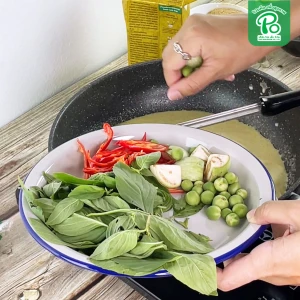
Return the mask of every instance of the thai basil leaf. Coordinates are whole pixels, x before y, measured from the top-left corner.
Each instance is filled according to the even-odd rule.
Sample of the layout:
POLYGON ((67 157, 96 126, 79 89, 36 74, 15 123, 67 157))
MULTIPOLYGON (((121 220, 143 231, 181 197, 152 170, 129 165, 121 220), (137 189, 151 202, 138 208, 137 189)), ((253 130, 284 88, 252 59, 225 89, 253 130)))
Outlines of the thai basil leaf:
POLYGON ((56 225, 51 226, 54 230, 61 234, 69 236, 75 236, 83 234, 88 232, 94 229, 102 226, 107 227, 107 225, 94 219, 83 216, 76 213, 75 213, 67 219, 61 223, 56 225))
POLYGON ((63 241, 53 232, 40 221, 39 220, 30 218, 29 221, 32 226, 38 235, 44 239, 48 242, 58 245, 61 245, 66 246, 71 248, 80 249, 95 248, 97 245, 89 241, 78 242, 72 243, 68 243, 63 241))
POLYGON ((118 232, 112 235, 108 238, 103 241, 95 250, 90 257, 96 260, 105 260, 114 258, 122 255, 128 252, 134 248, 137 244, 138 236, 139 236, 139 232, 135 230, 124 231, 118 232))
POLYGON ((159 250, 167 250, 166 244, 165 246, 162 241, 158 241, 151 237, 147 235, 144 235, 142 239, 137 244, 137 246, 128 253, 123 255, 125 256, 138 258, 142 259, 148 257, 153 254, 154 251, 159 250))
POLYGON ((146 177, 153 177, 154 176, 152 172, 148 169, 142 169, 141 171, 140 169, 140 174, 146 177))
POLYGON ((28 189, 35 194, 36 198, 47 198, 47 197, 41 188, 37 186, 33 186, 28 189))
POLYGON ((136 224, 135 223, 132 216, 120 216, 110 222, 106 231, 106 238, 107 238, 120 231, 125 230, 129 230, 134 229, 136 224))
POLYGON ((142 264, 140 259, 132 257, 122 257, 114 258, 111 260, 98 261, 93 259, 90 259, 91 262, 100 267, 107 270, 110 270, 119 274, 124 274, 130 276, 144 276, 161 270, 163 265, 168 262, 172 261, 179 258, 181 256, 175 256, 166 252, 165 257, 161 258, 149 258, 142 260, 142 264))
POLYGON ((126 202, 122 199, 120 197, 112 196, 106 196, 102 198, 92 201, 94 205, 103 211, 109 211, 119 209, 129 209, 130 207, 127 202, 126 202))
POLYGON ((174 221, 186 229, 188 229, 188 224, 189 218, 186 218, 183 222, 176 220, 174 220, 174 221))
POLYGON ((69 197, 78 199, 82 200, 83 199, 87 199, 92 200, 100 198, 105 194, 105 189, 101 187, 90 185, 79 185, 81 186, 77 186, 69 195, 69 197))
POLYGON ((99 245, 93 243, 89 241, 84 241, 82 242, 78 242, 70 244, 69 243, 69 247, 77 249, 84 249, 95 248, 99 245))
POLYGON ((68 197, 68 196, 71 191, 71 187, 66 185, 62 186, 61 186, 57 192, 55 196, 56 199, 62 200, 68 197))
POLYGON ((45 222, 45 216, 41 207, 37 206, 31 206, 31 210, 38 218, 44 222, 45 222))
POLYGON ((161 156, 161 152, 154 152, 152 153, 136 157, 136 163, 140 169, 149 169, 151 165, 153 165, 157 163, 161 156))
POLYGON ((80 235, 74 236, 68 236, 57 233, 55 234, 63 241, 72 244, 80 242, 84 242, 87 241, 91 242, 95 244, 98 244, 104 240, 106 236, 106 227, 98 227, 86 233, 80 235))
POLYGON ((98 173, 91 175, 89 179, 87 180, 94 180, 99 181, 97 180, 102 181, 104 182, 104 177, 106 176, 113 177, 115 176, 113 172, 108 172, 104 173, 98 173))
POLYGON ((96 211, 101 212, 103 211, 99 209, 93 202, 93 201, 86 199, 80 199, 80 201, 81 201, 88 206, 94 209, 96 211))
POLYGON ((184 255, 179 259, 175 261, 164 264, 164 268, 178 280, 185 284, 190 288, 202 294, 207 295, 216 295, 217 287, 217 278, 216 265, 214 260, 211 256, 205 255, 189 254, 191 255, 184 255))
POLYGON ((169 193, 167 188, 160 184, 158 181, 151 172, 151 176, 150 174, 145 175, 144 176, 146 168, 145 170, 142 170, 141 173, 144 177, 144 179, 148 181, 151 184, 158 188, 158 189, 166 192, 169 193))
POLYGON ((62 183, 60 182, 54 182, 54 181, 42 187, 43 191, 48 198, 50 198, 54 196, 55 194, 59 189, 62 183))
MULTIPOLYGON (((150 216, 150 222, 148 222, 149 229, 152 236, 157 239, 164 242, 168 249, 186 252, 205 254, 210 252, 214 249, 207 243, 202 243, 192 238, 185 234, 185 230, 179 228, 174 224, 168 220, 158 216, 150 216)), ((135 221, 137 225, 140 229, 144 229, 146 226, 148 217, 140 213, 136 213, 135 217, 135 221)))
POLYGON ((41 208, 43 212, 45 217, 48 218, 50 216, 57 204, 54 200, 47 198, 38 198, 40 199, 35 199, 33 200, 33 204, 40 207, 41 208))
POLYGON ((47 184, 51 183, 55 181, 55 178, 51 175, 49 173, 43 172, 43 176, 47 183, 47 184))
POLYGON ((158 190, 158 195, 162 195, 161 196, 163 199, 163 204, 162 202, 163 209, 162 207, 163 212, 166 212, 172 209, 173 205, 173 204, 176 200, 170 193, 163 190, 158 190))
POLYGON ((191 231, 185 231, 186 236, 187 235, 191 238, 202 243, 207 243, 211 241, 212 241, 209 237, 204 235, 195 233, 191 231))
POLYGON ((31 218, 29 218, 29 221, 31 225, 37 234, 42 238, 48 242, 55 244, 60 245, 68 246, 68 244, 63 241, 58 237, 46 226, 39 220, 31 218))
POLYGON ((115 178, 108 176, 104 176, 104 183, 107 188, 114 189, 116 188, 116 183, 115 178))
MULTIPOLYGON (((106 215, 102 216, 90 216, 88 217, 103 223, 107 225, 112 221, 115 219, 111 216, 109 215, 106 215)), ((84 216, 88 216, 90 214, 96 213, 98 212, 89 207, 84 207, 79 211, 77 213, 84 216)))
POLYGON ((176 201, 175 203, 174 201, 174 212, 173 216, 176 218, 182 218, 189 217, 199 212, 205 205, 202 203, 196 206, 191 206, 187 204, 185 206, 182 210, 179 210, 177 209, 179 204, 176 204, 178 206, 175 206, 176 201))
POLYGON ((120 162, 112 167, 116 177, 116 186, 119 193, 122 198, 129 203, 132 204, 148 213, 153 213, 153 207, 155 198, 157 194, 157 189, 151 184, 145 180, 143 176, 130 169, 130 167, 120 162))
POLYGON ((59 173, 54 173, 53 176, 56 179, 68 184, 77 185, 91 185, 104 186, 104 179, 102 178, 97 179, 99 180, 93 179, 95 180, 87 179, 83 179, 72 175, 67 173, 57 172, 59 173))
POLYGON ((176 200, 173 202, 174 216, 178 213, 184 210, 187 205, 186 201, 185 201, 184 197, 178 200, 176 200))
POLYGON ((77 199, 73 198, 66 198, 58 203, 49 217, 46 223, 46 224, 51 226, 59 224, 64 221, 74 213, 82 209, 84 204, 83 203, 83 202, 77 199))
POLYGON ((164 200, 162 196, 158 195, 155 197, 154 203, 153 207, 154 205, 154 209, 155 208, 159 206, 162 206, 164 202, 164 200))
POLYGON ((44 222, 45 222, 45 217, 41 208, 42 207, 35 206, 33 202, 36 198, 37 199, 35 194, 33 192, 26 188, 22 180, 18 177, 18 180, 22 190, 23 190, 24 194, 24 196, 30 208, 34 215, 44 222))

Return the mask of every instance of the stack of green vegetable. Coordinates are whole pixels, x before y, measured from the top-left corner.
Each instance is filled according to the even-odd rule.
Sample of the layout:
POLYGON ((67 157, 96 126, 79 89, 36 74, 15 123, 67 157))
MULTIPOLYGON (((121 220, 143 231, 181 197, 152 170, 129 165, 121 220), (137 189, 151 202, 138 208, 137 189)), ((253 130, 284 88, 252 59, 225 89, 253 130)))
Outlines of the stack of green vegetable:
POLYGON ((216 265, 214 259, 208 254, 213 250, 209 237, 182 229, 170 220, 162 217, 163 212, 170 210, 176 202, 167 189, 160 184, 149 170, 149 166, 152 165, 154 156, 160 156, 152 153, 135 159, 135 169, 121 162, 114 165, 112 173, 95 174, 88 179, 81 179, 65 173, 43 174, 47 184, 41 188, 33 186, 28 189, 24 186, 23 182, 19 179, 25 197, 31 210, 39 219, 29 218, 30 223, 39 236, 49 242, 69 247, 88 255, 91 262, 105 269, 130 276, 142 276, 162 270, 166 270, 180 281, 192 289, 206 295, 217 295, 216 265))
MULTIPOLYGON (((222 217, 228 226, 234 227, 239 225, 241 219, 245 218, 248 211, 245 201, 248 195, 246 190, 242 189, 237 175, 229 171, 231 164, 231 160, 229 155, 219 154, 213 154, 201 144, 196 147, 190 148, 189 151, 177 146, 169 146, 169 154, 177 161, 175 165, 180 166, 180 172, 172 172, 172 182, 167 179, 171 177, 164 173, 162 177, 156 172, 155 168, 164 168, 164 166, 151 166, 150 168, 159 181, 165 186, 175 188, 181 187, 182 191, 187 193, 181 199, 175 202, 173 206, 174 213, 173 218, 182 218, 192 216, 201 210, 205 205, 210 206, 205 210, 207 217, 211 220, 217 220, 222 217), (172 184, 176 182, 176 186, 172 184)), ((187 228, 188 218, 183 222, 176 222, 187 228)))

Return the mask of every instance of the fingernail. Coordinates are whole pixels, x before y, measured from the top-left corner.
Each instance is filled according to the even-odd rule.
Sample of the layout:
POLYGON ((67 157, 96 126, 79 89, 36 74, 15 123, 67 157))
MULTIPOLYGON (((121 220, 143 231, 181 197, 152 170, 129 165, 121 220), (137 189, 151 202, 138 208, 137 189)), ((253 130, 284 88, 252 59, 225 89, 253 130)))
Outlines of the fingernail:
POLYGON ((250 211, 249 211, 247 215, 247 218, 249 222, 254 222, 255 220, 254 216, 255 214, 255 209, 254 209, 250 211))
POLYGON ((175 90, 169 90, 167 95, 170 101, 171 100, 178 100, 184 97, 182 95, 179 91, 175 90))

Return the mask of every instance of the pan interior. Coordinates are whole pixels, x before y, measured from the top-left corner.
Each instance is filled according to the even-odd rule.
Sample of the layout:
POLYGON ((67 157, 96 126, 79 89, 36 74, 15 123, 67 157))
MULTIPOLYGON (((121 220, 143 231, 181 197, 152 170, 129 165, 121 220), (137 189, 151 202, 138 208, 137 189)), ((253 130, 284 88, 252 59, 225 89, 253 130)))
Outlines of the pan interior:
MULTIPOLYGON (((218 134, 236 142, 245 148, 259 159, 266 167, 272 176, 276 190, 276 196, 279 197, 285 193, 287 185, 287 173, 281 156, 269 140, 265 138, 254 128, 236 120, 235 120, 217 124, 200 129, 218 134)), ((170 124, 174 124, 205 116, 210 113, 199 111, 183 111, 176 111, 160 112, 139 117, 122 123, 125 124, 161 123, 170 124)))

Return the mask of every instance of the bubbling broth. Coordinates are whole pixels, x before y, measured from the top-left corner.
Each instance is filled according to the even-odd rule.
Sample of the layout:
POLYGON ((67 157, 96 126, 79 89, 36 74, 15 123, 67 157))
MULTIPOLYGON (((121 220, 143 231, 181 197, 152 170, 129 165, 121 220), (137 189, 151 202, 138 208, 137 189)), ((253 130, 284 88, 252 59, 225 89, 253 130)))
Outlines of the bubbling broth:
MULTIPOLYGON (((217 134, 236 142, 245 148, 259 159, 267 168, 271 175, 275 185, 277 198, 286 192, 287 184, 287 173, 283 162, 278 150, 276 150, 270 141, 262 136, 257 130, 250 126, 235 120, 225 122, 205 127, 200 129, 217 134)), ((197 118, 203 117, 209 115, 209 113, 200 111, 171 111, 155 113, 132 119, 121 124, 161 123, 166 124, 175 124, 197 118)))

